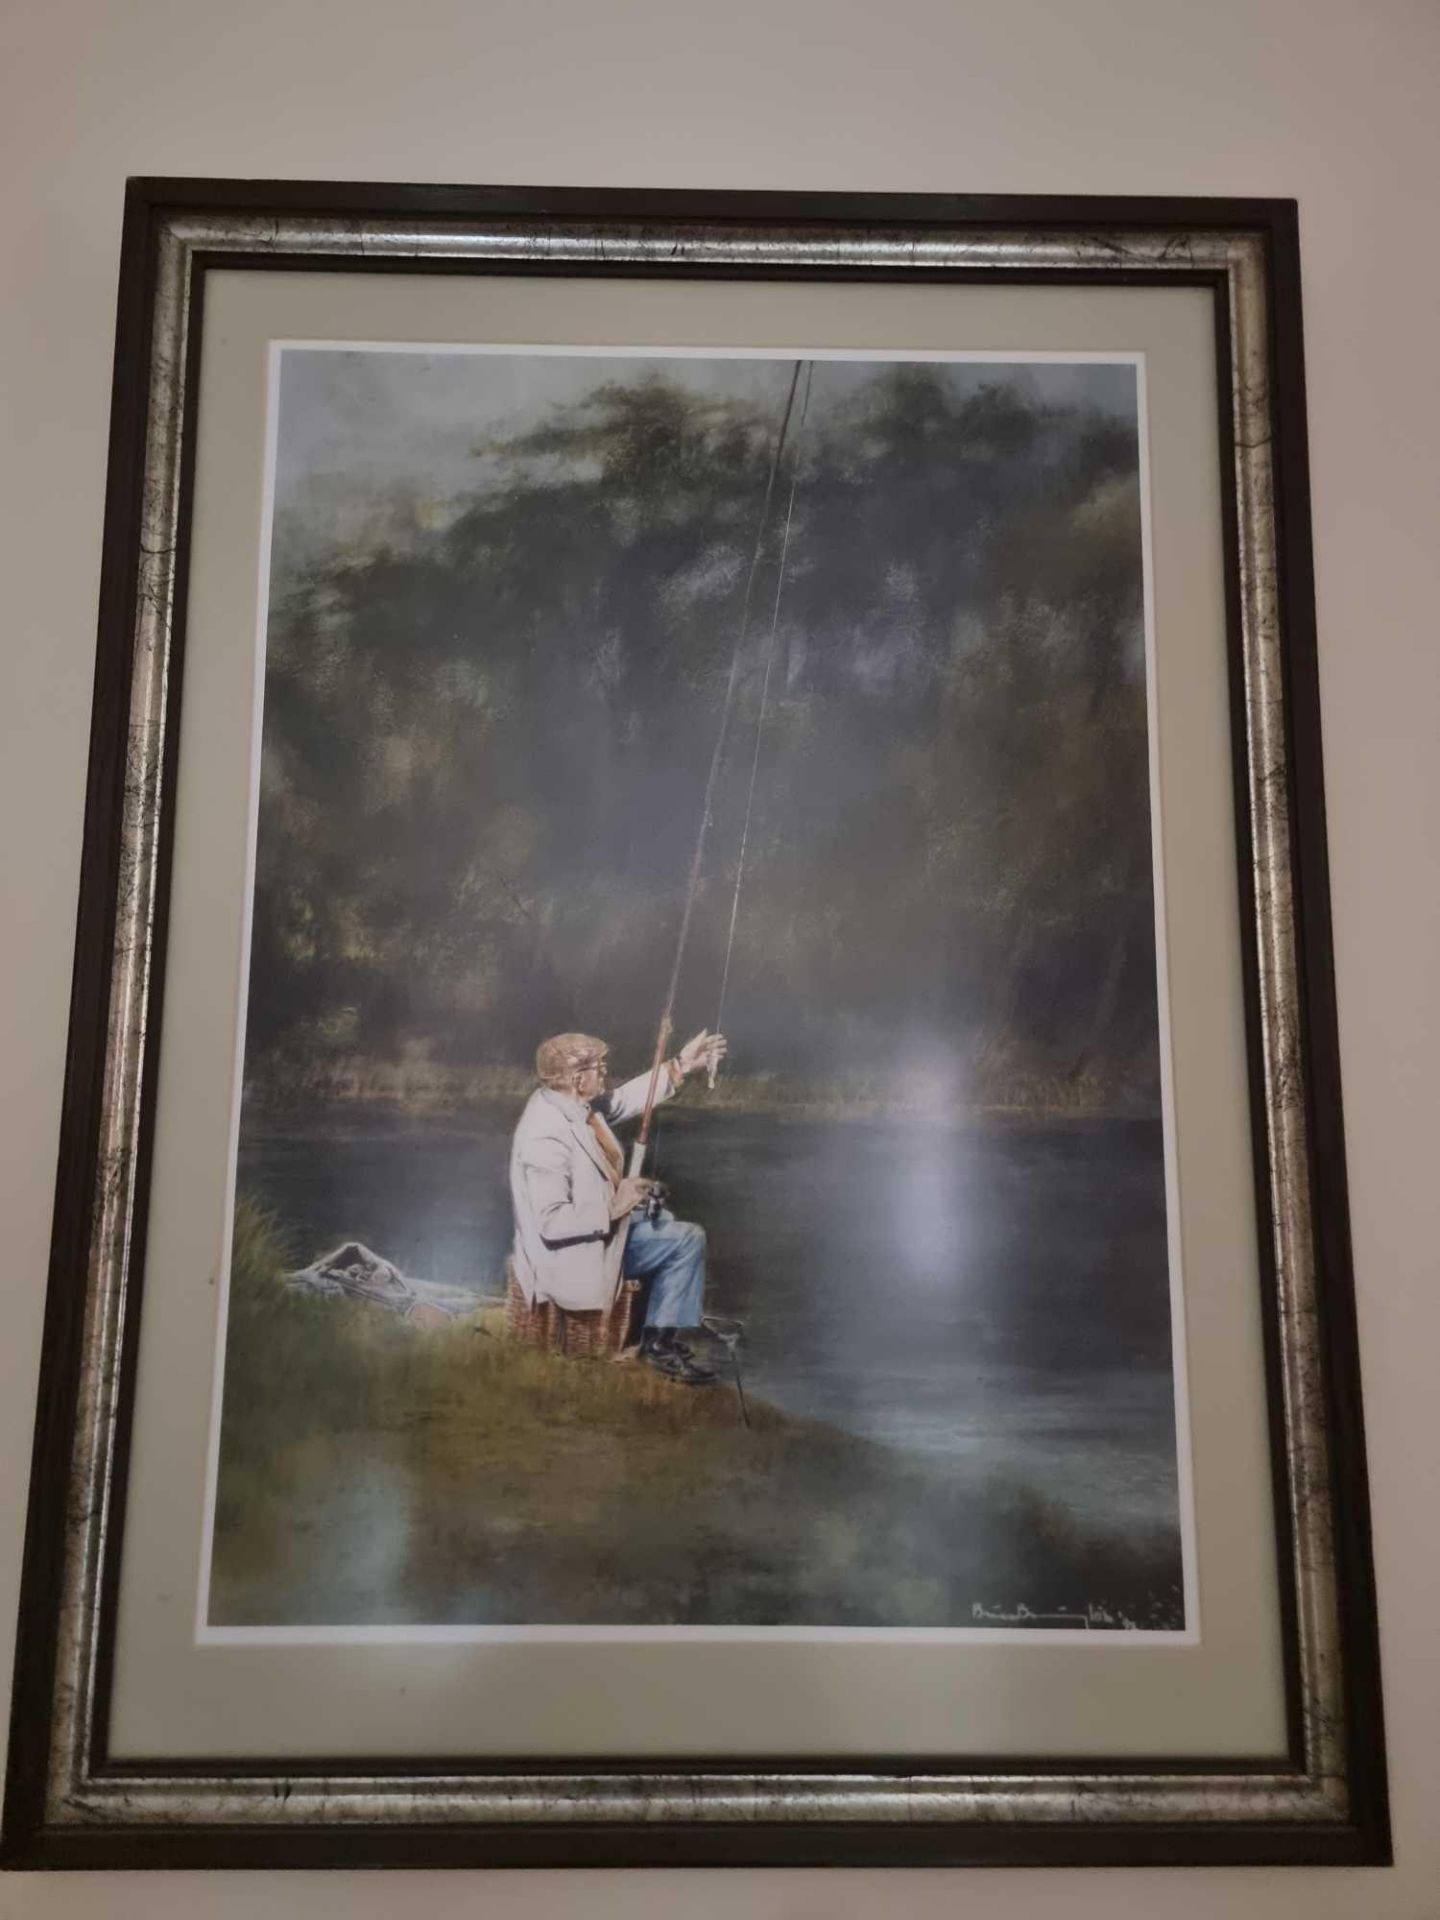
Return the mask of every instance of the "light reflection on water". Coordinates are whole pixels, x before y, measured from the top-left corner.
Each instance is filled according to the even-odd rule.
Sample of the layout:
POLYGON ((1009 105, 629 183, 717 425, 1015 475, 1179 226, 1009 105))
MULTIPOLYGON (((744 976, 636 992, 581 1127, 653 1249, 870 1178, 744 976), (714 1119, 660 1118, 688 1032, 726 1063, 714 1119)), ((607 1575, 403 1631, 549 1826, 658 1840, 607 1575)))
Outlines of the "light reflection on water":
MULTIPOLYGON (((682 1111, 666 1113, 656 1155, 677 1212, 705 1224, 710 1240, 709 1307, 747 1321, 746 1377, 755 1392, 789 1411, 932 1456, 979 1457, 994 1474, 1027 1479, 1087 1519, 1174 1522, 1177 1504, 1162 1145, 1158 1123, 1081 1121, 953 1129, 925 1123, 795 1122, 764 1115, 682 1111)), ((355 1236, 414 1275, 495 1293, 511 1233, 505 1166, 514 1112, 496 1107, 444 1123, 375 1112, 328 1113, 306 1128, 245 1119, 238 1186, 280 1216, 300 1262, 355 1236)))

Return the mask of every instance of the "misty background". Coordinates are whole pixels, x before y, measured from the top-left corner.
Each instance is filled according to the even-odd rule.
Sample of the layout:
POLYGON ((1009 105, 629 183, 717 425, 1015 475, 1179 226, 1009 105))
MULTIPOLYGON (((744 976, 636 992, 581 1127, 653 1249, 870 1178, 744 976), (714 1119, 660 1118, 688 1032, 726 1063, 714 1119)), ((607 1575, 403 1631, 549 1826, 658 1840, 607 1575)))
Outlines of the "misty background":
MULTIPOLYGON (((610 1038, 623 1072, 647 1057, 668 976, 700 809, 793 361, 287 349, 282 357, 247 1055, 250 1092, 279 1095, 402 1056, 435 1070, 525 1069, 546 1033, 578 1027, 610 1038)), ((817 361, 792 419, 766 531, 678 1017, 687 1031, 714 1021, 791 480, 794 506, 725 1015, 734 1088, 856 1089, 885 1102, 1158 1113, 1158 1067, 1135 370, 1130 364, 817 361)))

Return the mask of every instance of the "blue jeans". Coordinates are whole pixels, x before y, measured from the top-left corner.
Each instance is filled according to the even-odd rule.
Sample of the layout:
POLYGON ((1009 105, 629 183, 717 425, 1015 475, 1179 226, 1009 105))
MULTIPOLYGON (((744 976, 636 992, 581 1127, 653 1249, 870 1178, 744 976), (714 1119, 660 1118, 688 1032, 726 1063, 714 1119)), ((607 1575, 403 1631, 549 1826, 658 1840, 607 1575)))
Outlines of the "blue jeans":
POLYGON ((654 1221, 636 1214, 631 1223, 622 1267, 625 1276, 648 1281, 643 1324, 648 1328, 690 1328, 700 1324, 703 1298, 706 1237, 704 1229, 696 1224, 677 1220, 673 1214, 663 1208, 654 1221))

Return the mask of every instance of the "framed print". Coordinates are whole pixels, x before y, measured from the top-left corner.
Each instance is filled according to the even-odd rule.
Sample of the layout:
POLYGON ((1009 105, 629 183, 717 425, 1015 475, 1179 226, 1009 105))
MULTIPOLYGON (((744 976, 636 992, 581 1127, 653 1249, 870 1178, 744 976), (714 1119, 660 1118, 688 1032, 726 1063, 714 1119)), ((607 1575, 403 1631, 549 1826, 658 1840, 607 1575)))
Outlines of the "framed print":
POLYGON ((67 1085, 4 1828, 15 1865, 1381 1862, 1389 1843, 1331 973, 1309 544, 1295 213, 1289 203, 714 195, 142 180, 127 199, 90 786, 67 1085))

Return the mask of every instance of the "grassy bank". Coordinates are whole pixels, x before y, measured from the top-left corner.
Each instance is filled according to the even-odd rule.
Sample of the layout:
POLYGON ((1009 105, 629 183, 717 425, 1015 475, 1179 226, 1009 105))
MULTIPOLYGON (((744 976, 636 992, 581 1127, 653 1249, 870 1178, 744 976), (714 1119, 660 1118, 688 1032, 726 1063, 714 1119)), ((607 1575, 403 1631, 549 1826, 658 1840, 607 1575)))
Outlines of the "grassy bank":
POLYGON ((1037 1489, 948 1464, 943 1467, 756 1404, 747 1430, 728 1389, 682 1390, 635 1366, 563 1359, 514 1344, 491 1311, 440 1329, 413 1330, 375 1308, 287 1293, 280 1276, 288 1254, 272 1223, 242 1205, 235 1237, 211 1616, 216 1623, 520 1622, 973 1625, 977 1611, 1082 1614, 1140 1626, 1179 1625, 1178 1555, 1169 1534, 1113 1540, 1082 1532, 1037 1489))

